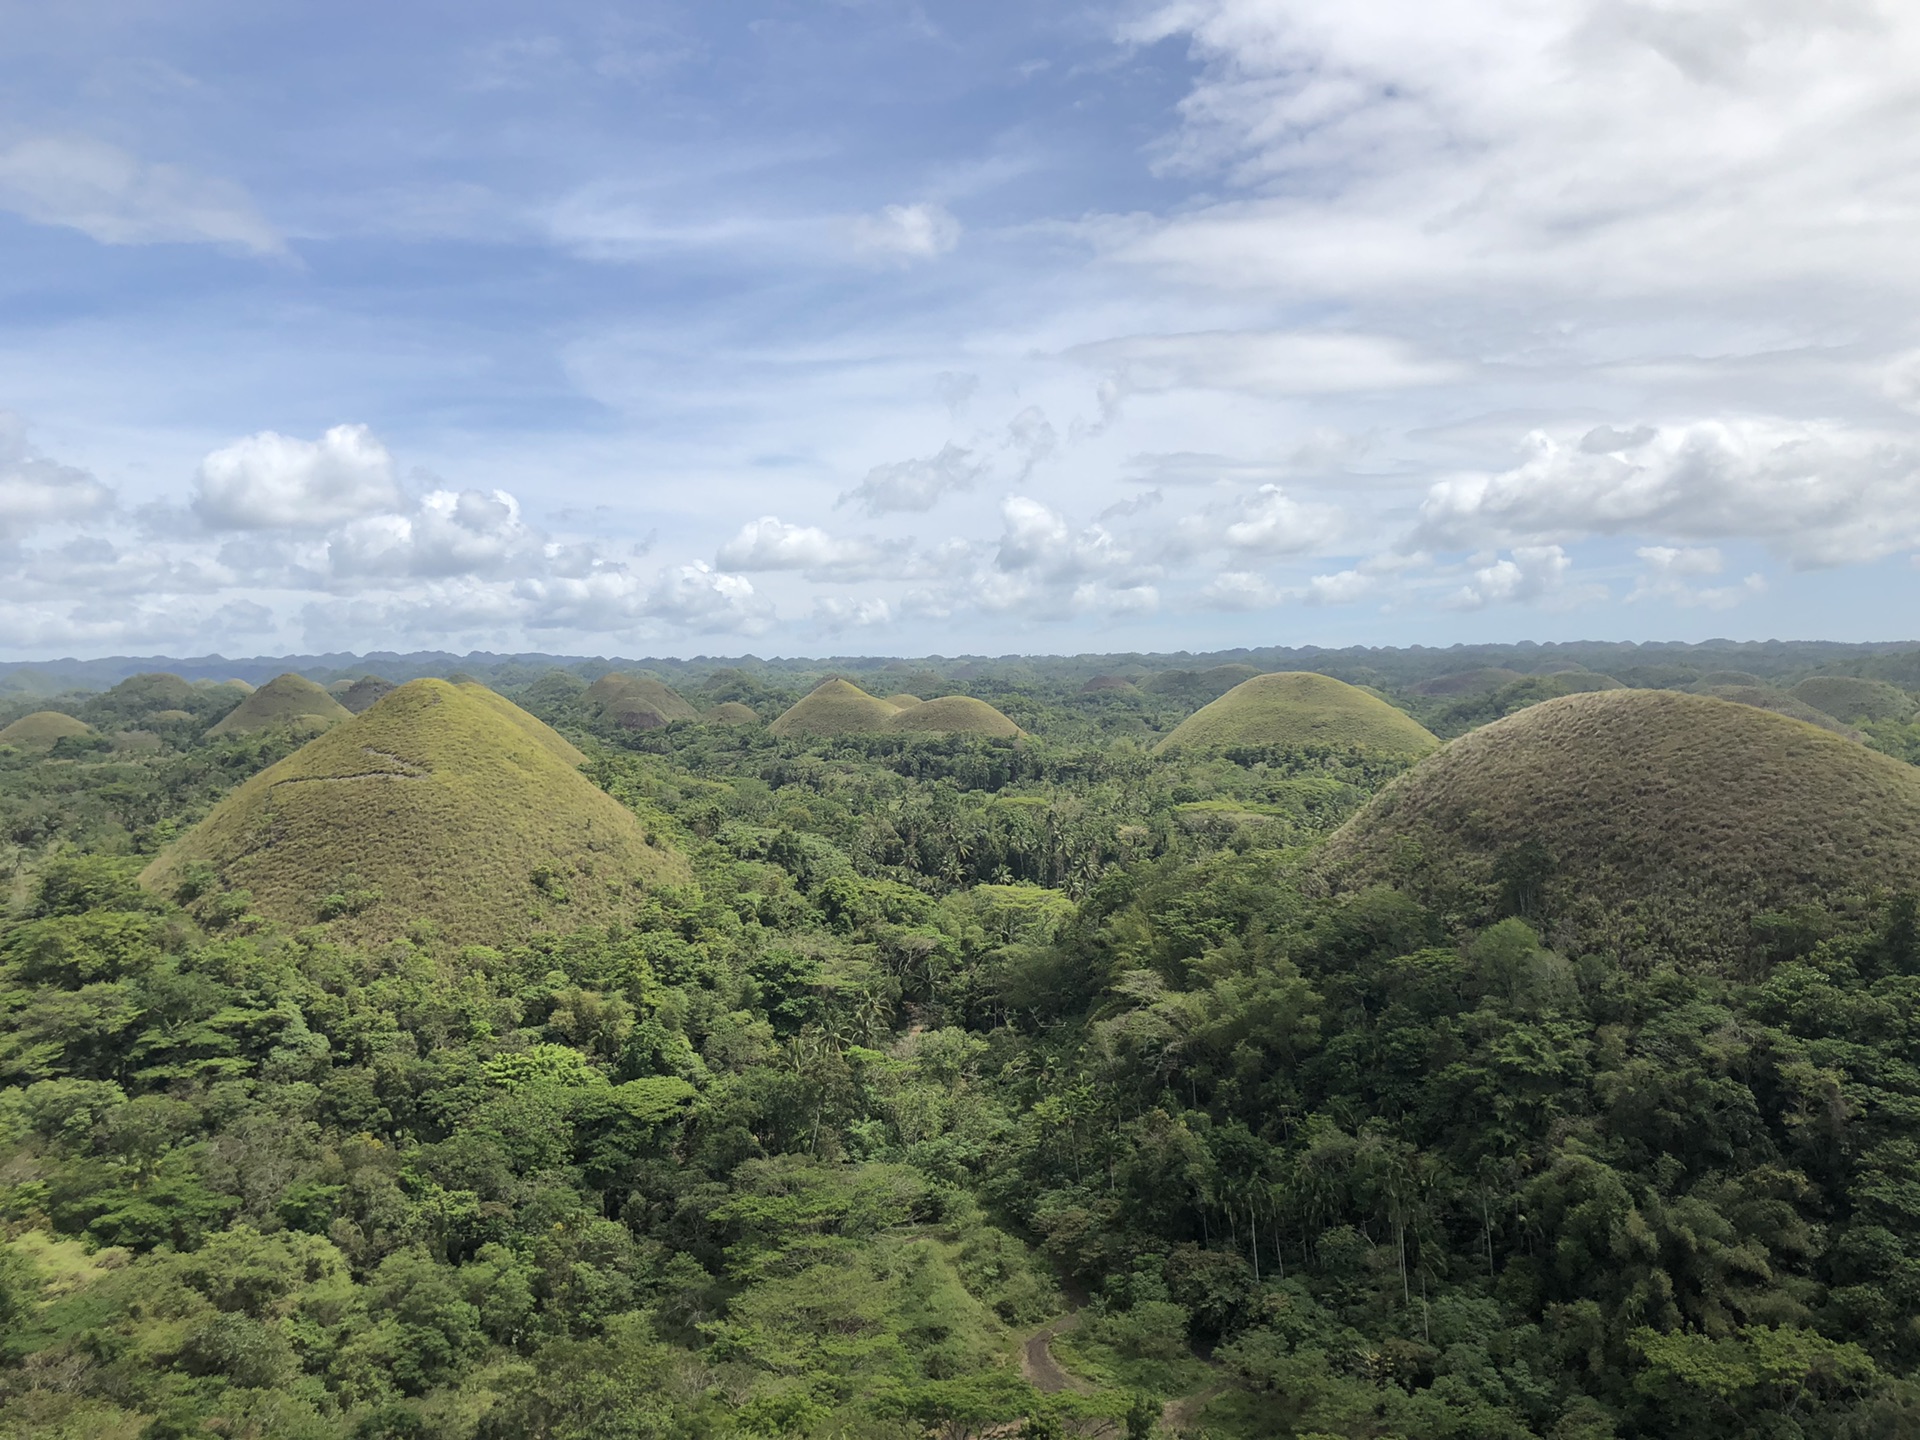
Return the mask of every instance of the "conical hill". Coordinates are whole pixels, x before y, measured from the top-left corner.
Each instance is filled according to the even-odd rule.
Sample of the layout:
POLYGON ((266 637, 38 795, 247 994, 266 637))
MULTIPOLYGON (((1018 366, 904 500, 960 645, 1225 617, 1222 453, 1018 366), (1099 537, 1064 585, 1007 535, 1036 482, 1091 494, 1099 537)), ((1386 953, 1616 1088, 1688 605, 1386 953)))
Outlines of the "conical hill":
POLYGON ((361 714, 397 687, 395 683, 380 676, 364 675, 354 680, 339 696, 340 704, 352 714, 361 714))
POLYGON ((289 728, 298 733, 316 733, 349 718, 351 713, 317 684, 299 675, 289 673, 277 677, 250 694, 206 733, 211 736, 251 733, 281 727, 289 728))
POLYGON ((1902 721, 1912 718, 1915 708, 1914 700, 1905 692, 1883 681, 1837 675, 1812 677, 1799 683, 1789 692, 1794 698, 1840 720, 1849 722, 1882 721, 1902 721))
POLYGON ((1324 745, 1359 750, 1382 756, 1412 758, 1430 751, 1439 741, 1408 715, 1376 696, 1331 677, 1308 672, 1256 675, 1192 714, 1161 741, 1156 752, 1184 749, 1209 750, 1265 746, 1298 747, 1324 745))
POLYGON ((688 873, 683 857, 650 843, 634 815, 579 774, 580 752, 550 728, 484 687, 424 678, 399 687, 363 715, 346 720, 241 786, 142 873, 142 882, 162 894, 176 894, 195 872, 208 872, 220 888, 250 891, 255 911, 287 925, 325 924, 342 940, 369 943, 395 938, 423 919, 455 943, 504 944, 542 931, 565 931, 618 918, 644 884, 683 881, 688 873))
POLYGON ((94 734, 92 727, 69 715, 54 711, 40 711, 23 716, 0 730, 0 744, 11 745, 23 750, 47 750, 63 738, 94 734))
POLYGON ((965 696, 948 696, 901 706, 868 693, 844 679, 835 678, 824 682, 774 721, 769 730, 777 736, 798 738, 881 732, 958 733, 1007 738, 1024 733, 1009 718, 987 703, 965 696))
MULTIPOLYGON (((622 711, 635 711, 646 706, 660 715, 664 721, 695 720, 699 716, 694 707, 677 693, 659 681, 650 677, 623 673, 614 673, 602 677, 587 688, 586 700, 601 711, 618 717, 622 711)), ((637 725, 630 728, 654 728, 646 725, 637 725)))
POLYGON ((1747 942, 1749 916, 1807 901, 1920 886, 1920 770, 1828 732, 1753 706, 1671 691, 1619 690, 1574 695, 1541 703, 1456 739, 1388 787, 1329 840, 1315 867, 1337 890, 1391 882, 1471 922, 1516 909, 1539 920, 1556 945, 1628 953, 1652 943, 1694 955, 1731 955, 1747 942))
POLYGON ((728 701, 717 705, 704 716, 704 723, 726 725, 758 724, 760 717, 751 707, 736 701, 728 701))

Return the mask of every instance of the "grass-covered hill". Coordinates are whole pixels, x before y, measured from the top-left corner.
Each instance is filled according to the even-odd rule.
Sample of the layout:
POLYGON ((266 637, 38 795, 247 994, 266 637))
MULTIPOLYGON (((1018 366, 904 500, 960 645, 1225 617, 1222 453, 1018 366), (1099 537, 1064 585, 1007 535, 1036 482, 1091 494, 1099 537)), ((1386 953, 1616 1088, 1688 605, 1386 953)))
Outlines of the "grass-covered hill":
POLYGON ((886 727, 889 731, 956 734, 998 738, 1013 738, 1022 734, 1020 727, 992 705, 969 696, 947 696, 904 707, 898 710, 886 727))
POLYGON ((738 701, 727 701, 715 706, 702 717, 707 724, 735 725, 758 724, 761 717, 750 707, 738 701))
POLYGON ((1478 667, 1470 670, 1450 673, 1419 683, 1412 687, 1414 693, 1426 696, 1454 696, 1495 690, 1524 678, 1520 672, 1503 667, 1478 667))
POLYGON ((69 715, 54 711, 39 711, 28 714, 0 729, 0 743, 30 750, 49 749, 61 739, 94 734, 92 727, 69 715))
POLYGON ((652 677, 617 672, 603 676, 588 687, 585 698, 589 704, 627 728, 648 729, 670 722, 698 719, 698 713, 692 705, 672 689, 652 677), (657 724, 650 720, 649 714, 659 716, 657 724))
POLYGON ((1796 699, 1836 719, 1853 723, 1873 721, 1907 721, 1915 714, 1915 701, 1907 693, 1884 681, 1837 675, 1811 677, 1802 681, 1789 692, 1796 699))
POLYGON ((1105 692, 1137 693, 1139 687, 1124 676, 1112 675, 1102 675, 1090 678, 1079 687, 1081 694, 1093 694, 1105 692))
POLYGON ((556 732, 485 688, 423 679, 401 687, 360 717, 352 717, 243 784, 141 874, 144 885, 166 896, 212 888, 249 892, 256 912, 290 926, 324 923, 341 937, 364 942, 393 938, 424 919, 453 941, 496 944, 539 932, 607 922, 626 912, 641 885, 684 878, 684 861, 649 842, 635 816, 579 774, 580 753, 556 732))
POLYGON ((299 675, 288 673, 275 678, 253 692, 208 730, 210 736, 251 733, 285 727, 297 733, 316 733, 349 718, 351 713, 322 687, 299 675))
POLYGON ((1630 953, 1655 944, 1686 954, 1728 954, 1749 944, 1746 916, 1877 889, 1898 890, 1920 885, 1920 771, 1831 733, 1763 709, 1672 691, 1621 690, 1572 696, 1539 704, 1455 740, 1391 785, 1331 838, 1318 865, 1337 889, 1391 881, 1470 921, 1513 910, 1542 923, 1562 945, 1630 953))
POLYGON ((1436 745, 1436 738, 1415 720, 1379 698, 1331 677, 1305 672, 1260 675, 1243 682, 1186 719, 1158 744, 1157 752, 1269 746, 1288 747, 1329 746, 1366 751, 1383 756, 1415 757, 1436 745))
POLYGON ((816 738, 888 732, 957 734, 991 738, 1012 738, 1023 734, 1019 726, 989 703, 967 696, 947 696, 925 701, 904 693, 884 700, 837 676, 822 683, 776 719, 769 730, 777 737, 816 738))
POLYGON ((396 687, 395 683, 380 676, 365 675, 351 681, 338 695, 339 703, 352 714, 361 714, 396 687))
POLYGON ((1261 673, 1257 667, 1243 663, 1230 663, 1198 671, 1178 669, 1163 671, 1144 680, 1138 688, 1147 693, 1172 697, 1195 703, 1202 703, 1218 698, 1245 681, 1261 673))
POLYGON ((780 737, 807 738, 879 732, 887 728, 898 711, 886 701, 869 694, 845 679, 836 677, 823 682, 776 719, 770 727, 771 734, 780 737))
POLYGON ((1703 685, 1695 688, 1694 693, 1766 710, 1857 739, 1857 733, 1827 712, 1808 704, 1789 693, 1764 684, 1731 684, 1703 685))

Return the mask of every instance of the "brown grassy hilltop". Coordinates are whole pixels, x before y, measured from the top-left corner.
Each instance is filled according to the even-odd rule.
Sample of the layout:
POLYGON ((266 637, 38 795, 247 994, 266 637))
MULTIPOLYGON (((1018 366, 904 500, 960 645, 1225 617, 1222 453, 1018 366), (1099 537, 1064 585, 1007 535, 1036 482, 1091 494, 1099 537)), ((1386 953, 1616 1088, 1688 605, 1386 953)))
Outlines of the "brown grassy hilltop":
POLYGON ((688 873, 683 857, 650 843, 635 816, 592 784, 576 768, 582 757, 564 738, 514 705, 480 686, 425 679, 408 683, 245 783, 142 872, 142 882, 166 895, 191 884, 250 891, 256 912, 288 925, 324 923, 343 939, 367 943, 394 938, 422 919, 455 941, 492 944, 613 920, 629 908, 638 885, 683 880, 688 873))
POLYGON ((1872 889, 1920 886, 1920 770, 1821 729, 1754 707, 1672 691, 1618 690, 1575 695, 1535 705, 1455 740, 1394 782, 1329 840, 1314 869, 1334 889, 1393 882, 1469 922, 1515 907, 1540 919, 1557 945, 1627 953, 1656 941, 1696 955, 1725 956, 1745 945, 1750 914, 1872 889))
POLYGON ((26 750, 47 750, 63 738, 94 734, 93 728, 73 717, 57 711, 37 711, 20 718, 0 730, 0 743, 26 750))
POLYGON ((282 674, 250 694, 207 731, 208 735, 243 734, 283 727, 302 733, 315 733, 350 718, 350 712, 323 688, 298 674, 282 674))
POLYGON ((903 694, 884 701, 841 678, 826 680, 774 721, 770 729, 776 736, 800 738, 886 732, 957 733, 1003 738, 1017 737, 1023 733, 1015 723, 991 705, 967 696, 948 696, 921 702, 903 694))
POLYGON ((1298 747, 1328 745, 1390 756, 1414 757, 1425 753, 1439 741, 1416 721, 1377 696, 1328 676, 1307 672, 1255 675, 1187 718, 1156 746, 1156 754, 1182 749, 1215 750, 1246 746, 1298 747))

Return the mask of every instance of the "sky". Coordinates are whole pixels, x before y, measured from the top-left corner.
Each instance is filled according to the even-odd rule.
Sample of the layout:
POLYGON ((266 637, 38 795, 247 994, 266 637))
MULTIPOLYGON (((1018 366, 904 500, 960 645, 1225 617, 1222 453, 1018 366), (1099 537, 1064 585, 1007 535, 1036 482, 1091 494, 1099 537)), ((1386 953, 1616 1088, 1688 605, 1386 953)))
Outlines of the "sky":
POLYGON ((0 658, 436 648, 640 655, 997 654, 1574 639, 1920 639, 1920 6, 1898 0, 1154 0, 1126 3, 699 0, 695 3, 0 0, 0 658))

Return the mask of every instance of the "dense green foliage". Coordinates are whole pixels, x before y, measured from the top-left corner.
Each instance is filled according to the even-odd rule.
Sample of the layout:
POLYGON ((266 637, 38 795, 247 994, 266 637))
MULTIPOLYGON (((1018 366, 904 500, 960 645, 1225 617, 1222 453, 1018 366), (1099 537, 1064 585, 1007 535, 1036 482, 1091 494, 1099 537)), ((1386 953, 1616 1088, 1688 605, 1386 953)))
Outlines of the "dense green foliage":
MULTIPOLYGON (((1586 923, 1641 899, 1621 854, 1527 849, 1523 803, 1470 815, 1491 867, 1466 890, 1392 863, 1362 886, 1328 886, 1322 844, 1383 788, 1423 783, 1406 761, 1323 745, 1150 753, 1224 679, 1203 669, 1164 687, 1082 690, 1083 673, 975 682, 1025 738, 887 732, 804 739, 741 722, 626 727, 572 674, 528 675, 512 697, 579 743, 588 779, 690 866, 611 922, 516 941, 413 924, 376 943, 262 914, 247 894, 139 886, 151 857, 294 745, 288 731, 200 739, 237 693, 158 685, 60 702, 100 731, 36 751, 0 747, 0 806, 14 899, 0 938, 0 1438, 33 1437, 947 1437, 1204 1431, 1225 1440, 1301 1437, 1898 1437, 1920 1429, 1920 924, 1913 895, 1874 870, 1872 795, 1920 783, 1891 758, 1765 713, 1681 695, 1666 762, 1706 770, 1694 807, 1726 802, 1714 744, 1832 864, 1778 905, 1738 866, 1696 881, 1715 918, 1715 945, 1586 923)), ((702 714, 728 703, 775 716, 802 694, 736 669, 688 691, 702 714)), ((1534 752, 1612 691, 1521 714, 1469 739, 1534 731, 1534 752)), ((1605 746, 1547 758, 1595 795, 1605 746)), ((1738 852, 1740 826, 1674 826, 1660 829, 1738 852)), ((1624 806, 1662 755, 1633 746, 1624 806)), ((885 689, 941 694, 952 681, 898 672, 885 689)), ((1874 743, 1898 752, 1907 721, 1881 720, 1874 743)))

